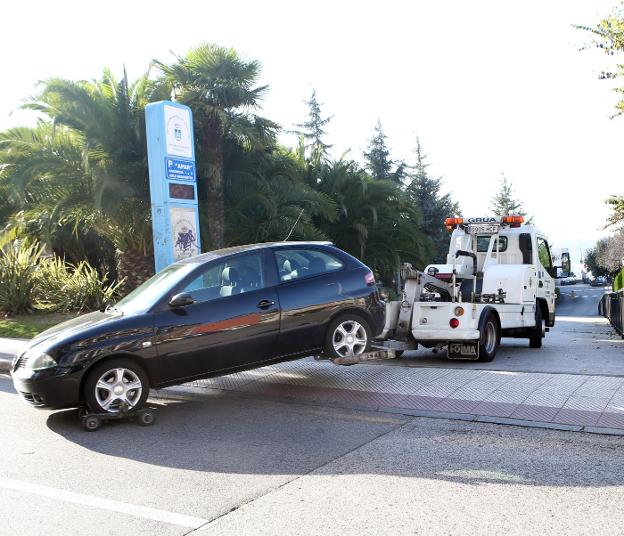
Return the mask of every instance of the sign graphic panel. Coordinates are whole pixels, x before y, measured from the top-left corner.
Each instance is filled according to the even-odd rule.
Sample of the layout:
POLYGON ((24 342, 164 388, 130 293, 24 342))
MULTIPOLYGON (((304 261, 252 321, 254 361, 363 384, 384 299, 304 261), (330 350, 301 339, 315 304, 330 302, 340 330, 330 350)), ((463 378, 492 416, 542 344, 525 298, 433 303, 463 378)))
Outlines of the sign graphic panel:
POLYGON ((192 158, 193 154, 192 145, 192 131, 191 114, 190 109, 186 109, 169 105, 164 105, 165 125, 166 151, 168 155, 192 158))
POLYGON ((199 253, 198 249, 197 238, 198 235, 196 221, 195 210, 191 208, 170 208, 170 216, 172 236, 172 241, 174 248, 174 257, 175 261, 194 256, 199 253))

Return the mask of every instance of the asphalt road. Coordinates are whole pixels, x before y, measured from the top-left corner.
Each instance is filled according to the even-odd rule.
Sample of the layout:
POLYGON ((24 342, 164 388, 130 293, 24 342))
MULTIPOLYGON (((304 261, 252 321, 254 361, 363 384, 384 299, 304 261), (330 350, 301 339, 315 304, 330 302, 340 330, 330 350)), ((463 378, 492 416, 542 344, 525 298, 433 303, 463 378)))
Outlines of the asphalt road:
MULTIPOLYGON (((282 534, 574 534, 620 534, 624 521, 624 443, 621 437, 420 418, 287 401, 273 401, 213 390, 198 398, 166 394, 156 400, 162 407, 155 425, 146 429, 134 423, 117 421, 92 434, 81 430, 75 411, 50 412, 32 409, 21 402, 6 375, 0 375, 0 535, 88 535, 282 534)), ((531 350, 524 341, 505 340, 499 356, 488 368, 502 370, 570 369, 582 374, 584 369, 612 374, 624 373, 620 341, 600 342, 611 329, 593 314, 602 290, 579 285, 564 288, 556 328, 549 334, 542 350, 531 350)), ((474 363, 450 363, 437 356, 416 355, 397 362, 397 366, 434 366, 471 367, 474 363)))
POLYGON ((52 413, 27 407, 13 394, 7 378, 0 378, 0 513, 2 535, 55 535, 310 534, 549 534, 620 534, 624 519, 624 444, 621 437, 550 431, 454 421, 435 420, 279 402, 267 402, 218 393, 203 401, 160 399, 165 405, 155 426, 144 428, 129 422, 115 422, 92 434, 81 431, 73 411, 52 413))

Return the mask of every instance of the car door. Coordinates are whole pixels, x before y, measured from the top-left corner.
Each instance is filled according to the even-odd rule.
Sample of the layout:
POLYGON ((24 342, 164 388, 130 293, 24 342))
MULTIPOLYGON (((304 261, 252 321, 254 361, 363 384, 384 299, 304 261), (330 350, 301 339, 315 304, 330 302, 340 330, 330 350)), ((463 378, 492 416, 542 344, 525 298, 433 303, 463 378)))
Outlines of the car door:
POLYGON ((195 272, 173 292, 189 292, 195 303, 184 307, 171 308, 166 304, 155 315, 155 341, 168 377, 175 379, 195 377, 218 371, 239 367, 270 359, 273 355, 279 332, 279 302, 275 286, 267 283, 265 251, 257 251, 214 260, 195 272))
MULTIPOLYGON (((555 282, 554 275, 556 275, 556 270, 553 264, 549 245, 546 239, 537 235, 537 254, 538 252, 537 272, 538 282, 537 297, 545 300, 548 305, 549 315, 554 318, 555 304, 555 282)), ((551 319, 545 319, 549 324, 551 319)))
POLYGON ((326 251, 310 247, 300 246, 291 248, 280 247, 273 250, 279 277, 278 291, 281 310, 281 322, 279 345, 282 354, 293 354, 320 348, 323 343, 326 326, 332 315, 346 303, 354 302, 345 286, 345 264, 342 260, 326 251))

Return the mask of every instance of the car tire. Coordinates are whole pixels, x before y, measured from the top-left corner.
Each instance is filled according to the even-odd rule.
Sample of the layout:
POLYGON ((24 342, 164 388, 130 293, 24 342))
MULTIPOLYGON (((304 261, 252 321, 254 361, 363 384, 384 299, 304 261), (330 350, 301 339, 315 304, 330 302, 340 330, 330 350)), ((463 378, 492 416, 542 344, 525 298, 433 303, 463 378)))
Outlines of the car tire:
POLYGON ((331 359, 360 355, 370 350, 372 337, 372 333, 369 323, 361 316, 354 313, 346 313, 340 315, 331 322, 327 330, 324 345, 324 353, 331 359))
POLYGON ((149 380, 143 368, 132 360, 125 358, 114 358, 99 363, 92 368, 85 380, 83 394, 87 405, 93 413, 118 413, 122 411, 140 409, 144 404, 149 394, 149 380))
POLYGON ((536 323, 535 327, 531 329, 529 340, 529 344, 530 348, 542 348, 542 343, 544 331, 544 322, 542 316, 541 307, 536 303, 536 308, 535 317, 536 323))
POLYGON ((489 312, 486 318, 481 329, 481 335, 479 341, 479 356, 478 361, 483 362, 490 362, 495 358, 499 344, 500 344, 501 332, 498 320, 494 313, 489 312))

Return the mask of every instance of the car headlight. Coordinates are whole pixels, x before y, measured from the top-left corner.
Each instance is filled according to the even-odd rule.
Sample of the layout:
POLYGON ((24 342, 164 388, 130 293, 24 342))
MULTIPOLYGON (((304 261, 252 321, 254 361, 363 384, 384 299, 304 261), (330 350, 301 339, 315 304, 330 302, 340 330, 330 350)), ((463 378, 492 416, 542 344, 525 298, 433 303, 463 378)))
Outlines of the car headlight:
POLYGON ((28 356, 25 364, 25 368, 34 371, 39 371, 55 367, 57 366, 57 362, 49 355, 45 353, 38 353, 32 356, 28 356))

